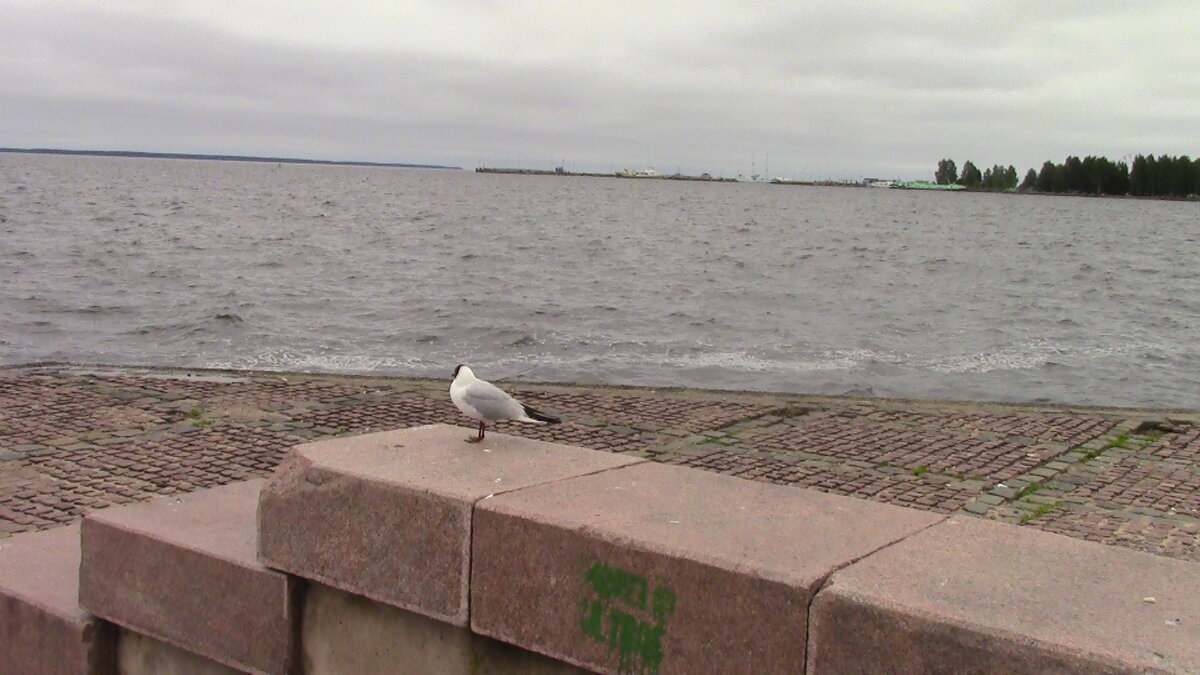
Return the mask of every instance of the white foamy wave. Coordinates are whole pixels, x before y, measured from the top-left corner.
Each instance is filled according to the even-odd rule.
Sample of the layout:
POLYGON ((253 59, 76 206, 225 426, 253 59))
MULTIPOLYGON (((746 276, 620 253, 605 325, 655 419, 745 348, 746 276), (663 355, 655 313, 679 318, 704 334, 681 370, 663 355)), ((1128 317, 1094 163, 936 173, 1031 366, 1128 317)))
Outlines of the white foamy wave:
MULTIPOLYGON (((698 353, 678 354, 668 353, 652 361, 656 366, 683 369, 716 368, 742 372, 800 373, 845 370, 849 370, 871 362, 900 362, 898 357, 869 350, 824 350, 800 356, 754 354, 743 351, 718 351, 698 353)), ((650 362, 645 356, 638 356, 639 361, 650 362)))
POLYGON ((1044 339, 1025 340, 1009 348, 994 351, 948 355, 918 363, 919 367, 940 373, 986 373, 994 371, 1039 368, 1055 362, 1123 357, 1149 349, 1149 345, 1133 343, 1083 346, 1076 347, 1068 346, 1044 339))
POLYGON ((546 377, 550 379, 575 378, 587 372, 619 371, 649 373, 661 373, 673 371, 714 370, 732 373, 798 373, 849 370, 873 359, 879 360, 880 355, 865 351, 832 351, 810 355, 805 358, 784 358, 740 351, 687 352, 668 350, 664 353, 648 353, 644 350, 616 349, 600 354, 525 354, 493 359, 488 363, 496 378, 505 379, 539 378, 546 377))
POLYGON ((302 371, 340 373, 366 373, 393 372, 414 373, 427 370, 434 365, 417 358, 387 357, 358 354, 310 353, 281 349, 227 359, 206 360, 205 367, 222 369, 236 369, 297 372, 302 371))

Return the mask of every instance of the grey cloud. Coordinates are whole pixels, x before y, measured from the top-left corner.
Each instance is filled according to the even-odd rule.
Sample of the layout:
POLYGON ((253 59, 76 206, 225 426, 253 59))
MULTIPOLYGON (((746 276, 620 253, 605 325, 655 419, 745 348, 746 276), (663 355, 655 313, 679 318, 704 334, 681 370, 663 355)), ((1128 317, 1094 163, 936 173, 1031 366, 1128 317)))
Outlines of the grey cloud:
POLYGON ((550 163, 564 159, 580 170, 649 165, 733 174, 771 157, 772 172, 802 175, 927 175, 942 156, 1027 167, 1070 154, 1122 155, 1131 151, 1189 153, 1200 95, 1193 73, 1200 63, 1196 49, 1178 42, 1180 17, 1196 16, 1190 5, 1168 2, 1131 4, 1105 1, 1096 3, 1018 3, 1014 5, 899 3, 779 3, 766 11, 732 6, 697 32, 672 34, 670 24, 629 35, 612 35, 609 49, 570 50, 570 35, 555 35, 549 22, 544 32, 560 58, 398 44, 387 47, 296 41, 155 15, 26 3, 0 17, 0 28, 13 38, 0 45, 4 144, 284 155, 445 163, 550 163))

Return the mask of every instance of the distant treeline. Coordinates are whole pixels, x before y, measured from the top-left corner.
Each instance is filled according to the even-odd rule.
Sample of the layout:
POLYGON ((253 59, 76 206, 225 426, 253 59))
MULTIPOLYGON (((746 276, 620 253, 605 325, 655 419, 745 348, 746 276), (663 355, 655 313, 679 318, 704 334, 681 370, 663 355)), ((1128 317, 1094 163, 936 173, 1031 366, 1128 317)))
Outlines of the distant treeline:
POLYGON ((282 157, 229 155, 132 151, 80 150, 45 148, 14 148, 0 147, 0 153, 45 154, 75 156, 93 156, 150 159, 177 159, 251 162, 286 164, 302 164, 377 167, 461 170, 462 167, 422 164, 310 159, 282 157))
POLYGON ((1175 157, 1164 155, 1137 155, 1130 166, 1123 161, 1113 162, 1104 157, 1089 156, 1082 159, 1071 155, 1062 163, 1044 162, 1040 171, 1030 168, 1018 185, 1016 168, 996 165, 981 172, 970 160, 965 163, 960 174, 954 159, 939 160, 934 180, 939 184, 960 184, 969 189, 1070 194, 1125 195, 1144 197, 1183 198, 1200 196, 1200 158, 1192 159, 1186 155, 1175 157))

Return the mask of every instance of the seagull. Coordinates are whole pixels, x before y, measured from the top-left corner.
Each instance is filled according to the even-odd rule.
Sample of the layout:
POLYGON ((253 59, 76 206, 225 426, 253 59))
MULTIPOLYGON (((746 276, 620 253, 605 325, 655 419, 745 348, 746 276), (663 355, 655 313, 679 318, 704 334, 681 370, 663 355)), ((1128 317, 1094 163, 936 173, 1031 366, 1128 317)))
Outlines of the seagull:
POLYGON ((464 439, 468 442, 477 443, 484 439, 486 423, 501 420, 512 420, 524 422, 557 424, 562 421, 558 418, 543 413, 521 403, 510 395, 491 383, 477 378, 468 366, 459 364, 456 368, 449 391, 452 402, 468 417, 479 420, 478 435, 464 439))

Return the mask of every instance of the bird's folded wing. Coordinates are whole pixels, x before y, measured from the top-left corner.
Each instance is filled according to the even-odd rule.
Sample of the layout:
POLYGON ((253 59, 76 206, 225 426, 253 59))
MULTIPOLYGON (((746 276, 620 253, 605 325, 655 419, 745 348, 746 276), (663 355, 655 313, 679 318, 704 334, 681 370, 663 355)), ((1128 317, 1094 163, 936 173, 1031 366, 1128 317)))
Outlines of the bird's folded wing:
POLYGON ((477 381, 465 389, 464 396, 465 402, 476 409, 485 419, 515 419, 524 416, 524 412, 520 403, 501 389, 489 383, 477 381))

